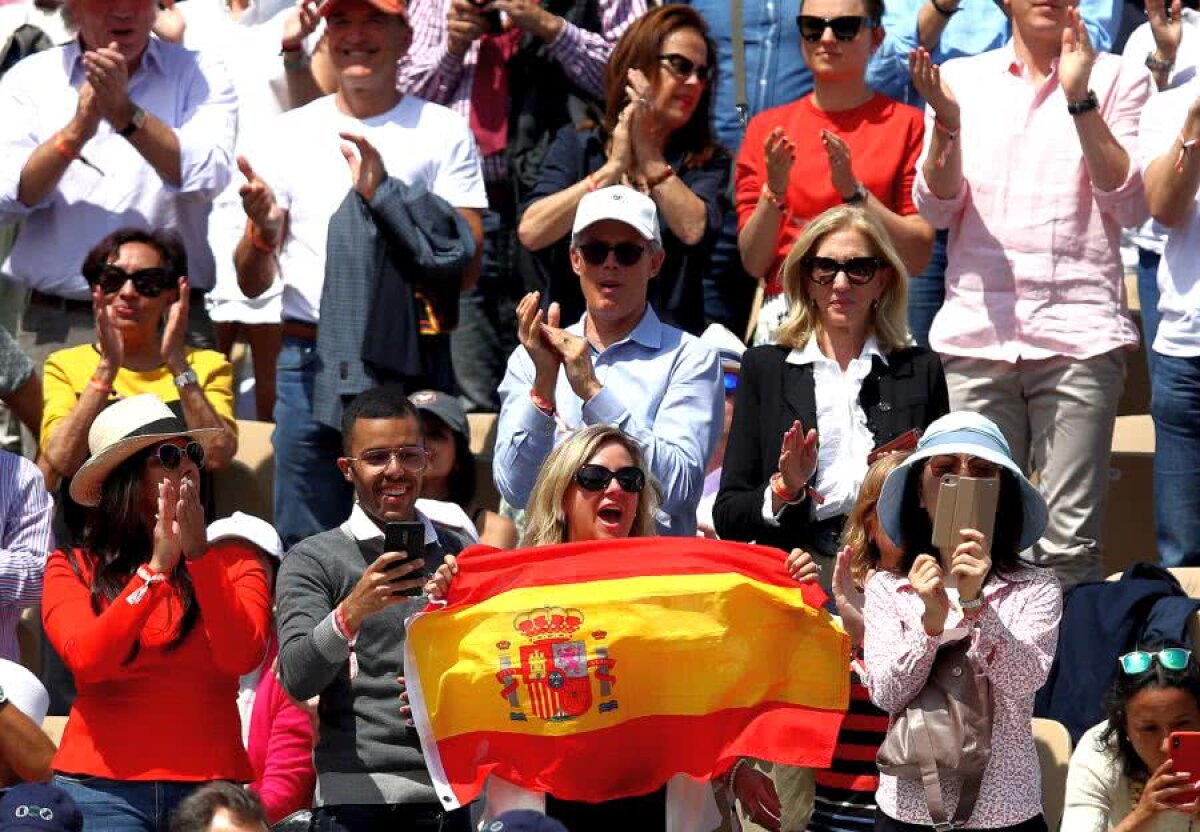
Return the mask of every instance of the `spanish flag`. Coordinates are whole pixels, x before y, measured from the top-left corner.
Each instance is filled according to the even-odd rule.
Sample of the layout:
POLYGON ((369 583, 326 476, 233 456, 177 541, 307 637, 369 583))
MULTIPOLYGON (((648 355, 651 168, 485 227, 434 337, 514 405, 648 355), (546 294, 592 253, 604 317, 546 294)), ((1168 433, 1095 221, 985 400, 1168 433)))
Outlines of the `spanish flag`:
POLYGON ((678 773, 706 781, 728 768, 737 757, 747 756, 795 766, 828 768, 849 697, 847 635, 821 607, 827 598, 815 583, 799 585, 785 573, 784 556, 778 549, 695 538, 634 538, 508 550, 477 546, 464 551, 445 606, 432 606, 409 620, 405 660, 406 684, 430 773, 444 808, 461 806, 477 798, 489 774, 562 799, 596 802, 655 791, 678 773))

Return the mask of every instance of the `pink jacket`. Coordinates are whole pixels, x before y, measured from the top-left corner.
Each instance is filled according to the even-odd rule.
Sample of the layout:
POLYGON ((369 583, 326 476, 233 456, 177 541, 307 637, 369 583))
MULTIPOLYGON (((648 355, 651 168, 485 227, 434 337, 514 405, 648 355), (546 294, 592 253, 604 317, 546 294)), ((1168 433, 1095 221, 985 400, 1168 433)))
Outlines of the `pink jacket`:
POLYGON ((277 639, 273 636, 270 642, 264 670, 259 682, 250 721, 247 752, 255 777, 250 787, 263 801, 269 821, 273 824, 297 810, 312 807, 315 782, 312 752, 314 738, 309 714, 287 696, 275 673, 274 664, 278 648, 277 639))

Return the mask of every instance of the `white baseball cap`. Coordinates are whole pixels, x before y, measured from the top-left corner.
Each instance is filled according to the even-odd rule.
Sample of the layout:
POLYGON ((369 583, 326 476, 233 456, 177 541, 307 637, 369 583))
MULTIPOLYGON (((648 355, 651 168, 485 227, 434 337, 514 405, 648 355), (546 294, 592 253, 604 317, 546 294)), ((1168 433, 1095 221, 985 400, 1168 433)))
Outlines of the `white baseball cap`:
POLYGON ((582 232, 597 222, 608 220, 621 222, 631 227, 644 239, 661 246, 661 237, 657 214, 657 206, 651 198, 627 186, 615 185, 590 192, 581 199, 577 208, 572 233, 573 244, 582 232))
POLYGON ((47 690, 33 673, 21 665, 8 660, 0 659, 0 686, 9 702, 32 721, 40 726, 44 720, 49 707, 49 696, 47 690))
POLYGON ((231 516, 215 521, 208 526, 207 531, 208 543, 214 543, 223 539, 233 538, 242 539, 250 542, 278 560, 282 559, 284 551, 280 536, 272 525, 261 518, 238 511, 235 511, 231 516))

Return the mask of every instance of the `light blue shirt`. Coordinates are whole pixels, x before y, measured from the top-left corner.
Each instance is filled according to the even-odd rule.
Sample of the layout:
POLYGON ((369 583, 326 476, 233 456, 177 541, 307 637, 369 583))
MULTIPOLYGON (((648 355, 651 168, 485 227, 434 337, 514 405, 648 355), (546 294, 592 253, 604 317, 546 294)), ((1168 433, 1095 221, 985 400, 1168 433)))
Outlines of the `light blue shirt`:
MULTIPOLYGON (((867 78, 870 87, 902 102, 921 108, 924 103, 911 83, 908 67, 908 54, 919 46, 918 14, 928 0, 887 0, 883 21, 886 37, 869 64, 867 78)), ((996 0, 962 0, 957 11, 950 19, 942 33, 937 50, 932 54, 933 62, 939 65, 953 58, 974 56, 998 47, 1007 42, 1011 34, 1008 17, 996 0)), ((1109 51, 1115 40, 1120 24, 1123 0, 1081 0, 1079 7, 1095 51, 1109 51)))
MULTIPOLYGON (((719 355, 695 337, 661 322, 649 304, 642 319, 627 337, 602 351, 591 348, 591 360, 603 389, 586 404, 574 394, 562 369, 555 388, 556 414, 550 417, 533 404, 530 395, 535 374, 534 365, 523 345, 513 352, 499 390, 501 405, 493 463, 494 484, 508 503, 524 508, 548 453, 574 431, 595 424, 615 425, 640 444, 650 472, 662 488, 663 498, 657 522, 660 535, 691 536, 696 535, 696 509, 702 494, 705 467, 723 428, 724 393, 719 355)), ((583 318, 566 331, 583 337, 583 318)))

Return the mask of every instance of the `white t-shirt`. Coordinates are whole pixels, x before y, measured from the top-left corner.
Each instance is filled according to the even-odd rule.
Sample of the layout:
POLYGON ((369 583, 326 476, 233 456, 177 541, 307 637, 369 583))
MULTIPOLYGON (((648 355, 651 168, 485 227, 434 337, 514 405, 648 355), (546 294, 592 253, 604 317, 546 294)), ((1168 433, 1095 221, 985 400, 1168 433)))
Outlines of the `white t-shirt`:
POLYGON ((329 222, 353 185, 349 167, 341 151, 340 131, 361 134, 380 152, 388 175, 410 185, 422 184, 457 208, 487 209, 487 200, 476 143, 464 119, 450 109, 407 94, 387 113, 361 120, 340 112, 332 94, 279 116, 271 128, 271 139, 261 144, 249 159, 256 172, 272 187, 278 204, 289 212, 289 232, 278 261, 283 283, 283 319, 317 322, 325 271, 326 242, 329 222))
MULTIPOLYGON (((1174 357, 1187 358, 1200 356, 1200 259, 1195 255, 1200 249, 1200 196, 1198 196, 1182 223, 1170 231, 1157 275, 1160 296, 1158 308, 1162 316, 1153 346, 1155 352, 1174 357)), ((1191 105, 1200 93, 1200 78, 1194 78, 1183 86, 1158 93, 1147 102, 1141 117, 1139 140, 1140 163, 1143 172, 1159 156, 1174 152, 1175 142, 1191 105)))

